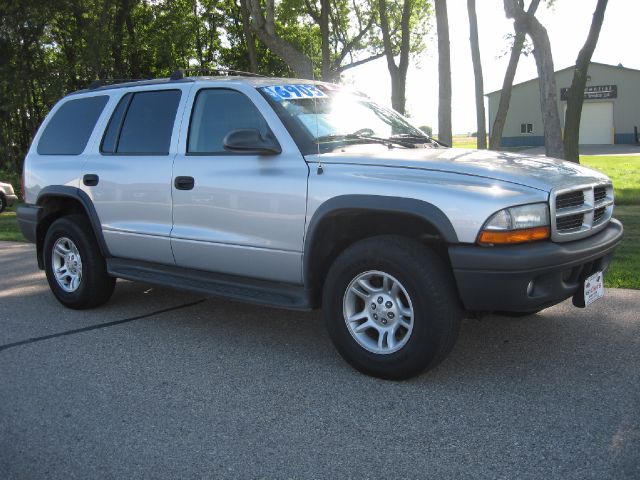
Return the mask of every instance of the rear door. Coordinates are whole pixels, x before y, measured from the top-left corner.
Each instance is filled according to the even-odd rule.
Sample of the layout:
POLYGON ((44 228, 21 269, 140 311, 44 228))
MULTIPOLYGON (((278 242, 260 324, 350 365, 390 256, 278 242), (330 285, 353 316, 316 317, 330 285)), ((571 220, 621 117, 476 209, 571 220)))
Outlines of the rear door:
POLYGON ((92 199, 101 222, 105 240, 111 254, 118 257, 150 261, 167 264, 174 264, 170 241, 170 234, 172 226, 172 208, 171 189, 172 167, 178 142, 179 128, 175 119, 180 119, 191 84, 178 84, 167 87, 155 85, 134 90, 128 90, 112 98, 115 108, 107 124, 103 127, 104 133, 99 144, 84 166, 80 186, 92 199))
POLYGON ((181 140, 173 169, 174 181, 179 177, 193 179, 193 184, 173 184, 173 217, 172 246, 177 265, 202 270, 300 284, 302 273, 302 251, 306 205, 308 167, 297 147, 275 113, 256 89, 248 85, 225 82, 222 86, 202 84, 191 93, 193 107, 184 113, 183 129, 189 131, 181 140), (276 155, 241 154, 225 151, 223 138, 233 129, 257 129, 265 133, 269 131, 276 137, 283 152, 276 155))

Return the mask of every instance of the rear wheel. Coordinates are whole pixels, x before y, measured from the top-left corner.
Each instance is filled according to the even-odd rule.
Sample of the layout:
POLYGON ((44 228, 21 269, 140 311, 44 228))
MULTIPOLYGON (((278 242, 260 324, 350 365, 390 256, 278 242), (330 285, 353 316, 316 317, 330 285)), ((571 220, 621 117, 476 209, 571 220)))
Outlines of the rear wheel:
POLYGON ((7 202, 6 201, 3 194, 0 193, 0 213, 2 213, 6 207, 7 202))
POLYGON ((50 227, 46 235, 43 248, 44 252, 45 270, 50 288, 57 299, 65 306, 75 309, 86 309, 96 307, 105 303, 113 293, 116 279, 108 275, 105 261, 101 254, 90 224, 83 215, 69 215, 56 220, 50 227))
POLYGON ((390 379, 408 378, 436 365, 445 358, 454 345, 462 316, 450 273, 443 261, 431 250, 416 241, 398 236, 380 236, 360 241, 347 249, 333 262, 324 285, 323 304, 325 321, 331 338, 340 354, 355 368, 369 375, 390 379))

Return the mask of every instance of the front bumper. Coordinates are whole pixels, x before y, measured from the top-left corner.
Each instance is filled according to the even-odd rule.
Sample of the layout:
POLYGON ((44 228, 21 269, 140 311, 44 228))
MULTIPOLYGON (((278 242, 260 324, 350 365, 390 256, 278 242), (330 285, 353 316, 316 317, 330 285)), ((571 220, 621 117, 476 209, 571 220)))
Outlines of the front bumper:
POLYGON ((453 245, 449 247, 449 254, 460 297, 465 308, 470 311, 501 311, 522 312, 535 311, 558 303, 574 295, 582 285, 582 281, 591 274, 607 268, 611 260, 613 251, 623 237, 623 227, 619 221, 612 219, 606 229, 588 238, 567 243, 540 242, 502 247, 483 247, 472 245, 453 245))

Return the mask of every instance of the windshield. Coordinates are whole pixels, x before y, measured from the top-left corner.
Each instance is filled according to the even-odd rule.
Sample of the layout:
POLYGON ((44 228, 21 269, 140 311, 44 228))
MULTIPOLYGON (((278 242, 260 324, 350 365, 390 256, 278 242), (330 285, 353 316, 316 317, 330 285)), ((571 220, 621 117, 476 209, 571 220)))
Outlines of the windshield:
POLYGON ((271 102, 279 115, 293 134, 306 137, 302 141, 307 147, 305 153, 316 153, 319 144, 322 151, 354 143, 383 143, 395 146, 408 147, 431 142, 428 136, 395 111, 380 106, 363 96, 348 91, 338 86, 319 84, 293 84, 265 87, 260 89, 271 102))

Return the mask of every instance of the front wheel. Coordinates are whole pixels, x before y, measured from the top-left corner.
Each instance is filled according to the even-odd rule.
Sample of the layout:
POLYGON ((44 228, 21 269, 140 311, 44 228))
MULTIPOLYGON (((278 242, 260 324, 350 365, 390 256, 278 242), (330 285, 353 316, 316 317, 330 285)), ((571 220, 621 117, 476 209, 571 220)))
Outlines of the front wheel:
POLYGON ((414 240, 397 236, 380 236, 360 241, 345 250, 333 263, 325 281, 323 296, 324 317, 331 338, 340 354, 355 368, 369 375, 389 379, 401 379, 408 378, 435 366, 446 357, 455 343, 462 315, 451 275, 444 262, 433 251, 414 240))
POLYGON ((116 280, 108 275, 105 261, 101 254, 90 224, 83 215, 69 215, 56 220, 48 230, 43 244, 44 251, 45 271, 50 288, 58 301, 69 308, 78 309, 86 309, 96 307, 106 302, 112 295, 116 280))

